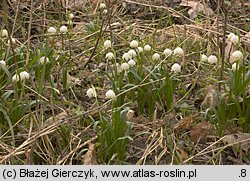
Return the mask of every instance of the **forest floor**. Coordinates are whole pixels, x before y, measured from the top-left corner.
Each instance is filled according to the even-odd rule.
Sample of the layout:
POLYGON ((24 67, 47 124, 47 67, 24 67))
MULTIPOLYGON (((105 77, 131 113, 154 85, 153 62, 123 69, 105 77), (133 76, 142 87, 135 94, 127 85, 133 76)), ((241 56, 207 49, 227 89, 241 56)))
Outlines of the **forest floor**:
POLYGON ((243 0, 227 1, 205 0, 164 0, 68 0, 4 0, 0 7, 0 100, 0 164, 7 164, 187 164, 213 165, 236 164, 250 164, 250 15, 250 3, 243 0))

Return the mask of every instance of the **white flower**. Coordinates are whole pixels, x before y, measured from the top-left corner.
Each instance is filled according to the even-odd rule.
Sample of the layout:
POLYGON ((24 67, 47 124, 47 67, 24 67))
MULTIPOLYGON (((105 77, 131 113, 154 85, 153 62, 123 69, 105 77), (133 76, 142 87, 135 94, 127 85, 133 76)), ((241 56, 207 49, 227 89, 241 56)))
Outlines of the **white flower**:
POLYGON ((160 59, 160 55, 158 53, 154 53, 152 56, 152 59, 155 60, 159 60, 160 59))
POLYGON ((68 31, 67 27, 63 25, 63 26, 60 27, 60 32, 62 33, 66 33, 68 31))
POLYGON ((22 71, 20 74, 21 80, 29 79, 29 73, 25 71, 22 71))
POLYGON ((143 51, 143 48, 142 47, 138 47, 139 54, 140 53, 144 52, 143 51))
POLYGON ((137 48, 139 43, 137 42, 139 41, 133 40, 130 42, 130 47, 133 48, 137 48))
POLYGON ((126 60, 127 61, 131 59, 132 57, 128 54, 130 53, 124 53, 122 57, 122 59, 126 60))
POLYGON ((239 43, 239 36, 235 35, 232 35, 229 40, 231 42, 235 44, 239 43))
POLYGON ((105 95, 106 97, 106 99, 111 99, 115 98, 115 92, 112 90, 108 90, 105 95))
POLYGON ((12 78, 12 82, 14 82, 19 81, 19 77, 16 73, 12 78))
POLYGON ((202 54, 201 57, 201 61, 207 61, 208 59, 208 57, 204 54, 202 54))
POLYGON ((178 55, 183 55, 184 53, 183 49, 180 47, 178 47, 174 49, 174 55, 180 56, 178 55))
POLYGON ((236 36, 235 35, 234 33, 230 33, 228 36, 228 40, 230 40, 232 36, 236 36))
POLYGON ((56 28, 54 27, 50 27, 49 26, 48 33, 53 34, 57 33, 56 32, 56 28))
POLYGON ((136 63, 133 59, 132 59, 128 61, 128 65, 132 67, 137 64, 136 63))
POLYGON ((106 54, 106 59, 110 60, 114 59, 114 54, 111 52, 110 52, 106 54))
POLYGON ((132 58, 135 57, 136 57, 136 51, 134 49, 130 49, 128 52, 128 53, 132 58))
POLYGON ((106 48, 110 48, 111 46, 111 41, 110 40, 106 40, 104 43, 104 47, 106 48))
POLYGON ((3 60, 1 60, 0 63, 0 65, 6 66, 6 62, 3 60))
POLYGON ((167 48, 166 48, 163 53, 166 57, 170 56, 172 54, 172 50, 167 48))
MULTIPOLYGON (((29 79, 29 73, 25 71, 21 71, 23 72, 20 72, 20 76, 21 80, 24 80, 29 79)), ((19 75, 15 74, 12 78, 12 81, 15 82, 19 81, 19 75)))
POLYGON ((48 63, 49 62, 49 58, 44 56, 39 59, 39 63, 44 64, 44 63, 48 63))
POLYGON ((151 46, 149 45, 145 45, 144 47, 144 51, 151 51, 151 46))
POLYGON ((124 71, 129 69, 129 64, 125 62, 126 63, 122 63, 120 67, 121 71, 123 71, 124 69, 124 71))
POLYGON ((74 14, 70 13, 69 15, 69 19, 73 19, 74 18, 74 14))
POLYGON ((218 60, 216 56, 212 55, 211 54, 208 58, 208 62, 211 64, 214 64, 218 62, 218 60))
POLYGON ((96 93, 95 89, 91 88, 89 88, 86 93, 89 98, 96 97, 96 93))
POLYGON ((230 62, 232 63, 239 60, 239 61, 243 60, 243 56, 242 52, 237 50, 238 51, 234 51, 231 56, 230 58, 230 62))
MULTIPOLYGON (((16 39, 15 38, 11 38, 12 44, 16 44, 16 39)), ((10 44, 10 38, 7 43, 9 46, 10 44)))
POLYGON ((232 64, 232 68, 230 68, 234 71, 236 71, 238 68, 238 64, 236 62, 232 64))
POLYGON ((103 11, 103 15, 104 13, 106 16, 107 12, 107 9, 104 9, 103 11))
POLYGON ((101 9, 105 9, 106 8, 106 4, 105 3, 101 3, 99 7, 101 9))
POLYGON ((8 31, 6 29, 2 29, 2 31, 1 36, 4 37, 8 37, 8 31))
POLYGON ((175 73, 177 73, 181 72, 181 66, 177 63, 176 63, 172 65, 171 70, 172 71, 175 73))
POLYGON ((129 109, 126 115, 126 119, 129 120, 134 117, 134 115, 135 111, 130 109, 130 111, 129 109))

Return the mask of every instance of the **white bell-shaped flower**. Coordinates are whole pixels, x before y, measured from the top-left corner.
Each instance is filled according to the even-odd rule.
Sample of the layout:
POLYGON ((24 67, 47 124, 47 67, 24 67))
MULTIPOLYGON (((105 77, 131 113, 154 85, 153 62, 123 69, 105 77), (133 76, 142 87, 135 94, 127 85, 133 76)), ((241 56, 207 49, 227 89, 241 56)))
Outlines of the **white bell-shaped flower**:
POLYGON ((106 97, 106 99, 114 99, 115 97, 116 96, 114 91, 112 90, 108 90, 105 95, 106 97))
POLYGON ((181 66, 177 63, 176 63, 172 65, 171 70, 172 72, 177 73, 181 72, 181 66))
POLYGON ((208 58, 208 63, 212 64, 216 64, 218 61, 217 57, 214 55, 210 55, 208 58))
POLYGON ((151 51, 151 46, 149 45, 145 45, 144 47, 144 51, 148 51, 147 52, 151 51))
POLYGON ((91 88, 89 88, 86 93, 89 98, 96 97, 97 95, 95 89, 91 88))
POLYGON ((111 48, 112 45, 110 40, 106 40, 104 43, 104 47, 107 48, 111 48))
POLYGON ((174 55, 175 55, 179 56, 184 54, 184 52, 182 48, 180 47, 178 47, 174 49, 174 55))
POLYGON ((155 60, 159 60, 160 59, 160 55, 158 53, 154 53, 152 56, 152 58, 155 62, 155 60))
POLYGON ((138 41, 134 40, 133 39, 130 43, 130 47, 133 48, 137 48, 139 44, 138 41))
POLYGON ((106 54, 106 59, 110 60, 114 59, 114 54, 111 52, 110 52, 106 54))

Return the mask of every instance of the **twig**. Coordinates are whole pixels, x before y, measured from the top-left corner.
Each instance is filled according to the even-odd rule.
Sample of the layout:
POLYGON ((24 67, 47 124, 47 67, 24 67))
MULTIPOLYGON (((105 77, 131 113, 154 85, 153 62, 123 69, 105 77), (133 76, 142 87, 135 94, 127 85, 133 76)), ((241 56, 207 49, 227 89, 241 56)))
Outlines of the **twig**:
POLYGON ((110 4, 110 0, 105 0, 107 9, 108 23, 110 31, 110 37, 112 44, 114 40, 113 33, 111 23, 111 13, 110 4))
POLYGON ((224 69, 225 55, 226 38, 227 23, 228 17, 228 13, 226 8, 225 7, 224 0, 222 0, 222 5, 221 7, 224 15, 224 19, 223 34, 222 50, 222 58, 221 67, 220 76, 219 87, 219 91, 221 91, 221 82, 223 78, 224 69))
POLYGON ((31 0, 31 5, 30 16, 29 21, 28 34, 27 47, 27 51, 26 56, 27 54, 26 59, 26 67, 27 67, 29 63, 30 51, 30 43, 31 31, 32 21, 33 7, 33 0, 31 0))
MULTIPOLYGON (((219 24, 220 24, 219 20, 220 14, 220 0, 218 0, 217 7, 217 11, 216 9, 217 13, 217 15, 216 22, 217 26, 216 29, 217 27, 217 32, 221 32, 219 31, 220 27, 219 24)), ((220 45, 219 47, 220 43, 220 36, 221 35, 217 34, 217 56, 221 55, 220 54, 220 45)))
POLYGON ((96 41, 94 48, 89 58, 85 64, 84 64, 82 69, 85 69, 88 64, 89 63, 90 63, 95 53, 98 46, 100 40, 103 34, 103 30, 104 22, 106 21, 102 20, 102 23, 100 29, 99 36, 96 41))
POLYGON ((187 34, 187 29, 185 24, 184 26, 184 38, 185 42, 184 40, 183 45, 182 47, 184 52, 182 59, 182 64, 181 62, 182 66, 185 66, 186 62, 185 57, 186 59, 186 46, 187 42, 186 44, 187 34))

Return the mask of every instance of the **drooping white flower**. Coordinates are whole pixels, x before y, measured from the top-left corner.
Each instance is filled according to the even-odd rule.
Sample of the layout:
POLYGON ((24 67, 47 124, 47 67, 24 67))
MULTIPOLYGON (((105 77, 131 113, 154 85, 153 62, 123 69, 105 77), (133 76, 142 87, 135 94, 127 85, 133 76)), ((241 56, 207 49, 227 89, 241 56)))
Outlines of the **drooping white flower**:
POLYGON ((0 65, 6 66, 6 62, 3 60, 1 60, 0 63, 0 65))
POLYGON ((56 32, 56 28, 54 27, 50 27, 49 26, 48 33, 53 34, 57 33, 56 32))
POLYGON ((145 45, 144 47, 144 51, 148 51, 147 52, 151 51, 151 46, 149 45, 145 45))
POLYGON ((242 61, 243 59, 243 55, 241 51, 237 50, 238 51, 234 51, 231 56, 230 58, 230 62, 232 63, 236 61, 242 61))
POLYGON ((229 40, 234 36, 236 35, 234 33, 230 33, 228 36, 228 40, 229 40))
POLYGON ((19 77, 16 73, 12 78, 12 82, 16 82, 19 81, 19 77))
POLYGON ((236 62, 232 64, 232 68, 230 68, 234 71, 235 71, 239 68, 237 62, 236 62))
POLYGON ((217 57, 213 55, 210 55, 208 58, 208 62, 211 64, 216 64, 218 61, 217 57))
POLYGON ((175 55, 179 56, 184 54, 184 52, 182 48, 180 47, 178 47, 174 49, 174 55, 175 55))
POLYGON ((110 52, 106 54, 106 59, 110 60, 114 59, 114 54, 111 52, 110 52))
POLYGON ((124 53, 122 57, 122 59, 126 60, 127 61, 131 59, 132 57, 128 54, 130 53, 124 53))
POLYGON ((207 61, 208 59, 208 57, 204 54, 202 54, 201 57, 201 61, 207 61))
POLYGON ((135 111, 130 109, 130 111, 129 109, 126 115, 126 119, 129 120, 133 118, 134 116, 135 111))
POLYGON ((166 48, 163 53, 166 57, 170 56, 172 54, 172 50, 168 48, 166 48))
POLYGON ((129 69, 129 64, 125 62, 121 64, 120 68, 123 72, 123 69, 125 71, 129 69))
POLYGON ((105 3, 101 3, 99 6, 100 9, 105 9, 106 8, 106 4, 105 3))
POLYGON ((132 59, 131 58, 128 62, 128 65, 132 67, 136 65, 136 62, 132 59))
POLYGON ((48 63, 49 62, 49 58, 44 56, 40 58, 39 61, 40 64, 48 63))
POLYGON ((160 59, 160 55, 158 53, 154 53, 152 56, 152 58, 155 62, 155 60, 159 60, 160 59))
POLYGON ((144 52, 143 51, 143 48, 142 47, 138 47, 139 54, 140 53, 144 52))
POLYGON ((107 9, 104 9, 103 12, 104 15, 108 14, 107 13, 107 9))
POLYGON ((1 34, 2 37, 8 37, 8 31, 6 29, 2 29, 1 34))
POLYGON ((13 45, 17 44, 16 43, 16 39, 15 38, 11 38, 7 41, 8 46, 9 44, 10 46, 10 39, 11 39, 13 45))
POLYGON ((136 51, 134 49, 130 49, 128 52, 128 53, 132 58, 136 57, 136 51))
POLYGON ((29 79, 29 73, 25 71, 24 71, 20 72, 21 81, 22 80, 29 79))
POLYGON ((133 39, 130 43, 130 47, 133 48, 137 48, 139 44, 138 41, 134 40, 133 39))
POLYGON ((115 98, 115 92, 112 90, 108 90, 105 95, 106 97, 106 99, 111 99, 115 98))
MULTIPOLYGON (((25 71, 23 71, 21 72, 20 73, 21 82, 23 80, 29 79, 29 73, 25 71)), ((19 75, 16 74, 12 77, 12 81, 15 82, 19 81, 19 75)))
POLYGON ((73 20, 72 19, 74 18, 74 14, 72 13, 69 14, 69 19, 73 20))
POLYGON ((106 40, 104 43, 104 47, 106 48, 110 48, 111 46, 112 45, 110 40, 106 40))
POLYGON ((239 36, 235 35, 231 36, 232 37, 228 40, 231 42, 235 44, 239 43, 239 36))
POLYGON ((60 32, 62 33, 66 33, 68 31, 67 27, 63 25, 63 26, 60 27, 60 32))
POLYGON ((91 88, 89 88, 86 93, 89 98, 96 97, 96 93, 95 89, 91 88))
POLYGON ((181 66, 177 63, 176 63, 172 65, 171 70, 172 72, 177 73, 181 72, 181 66))

